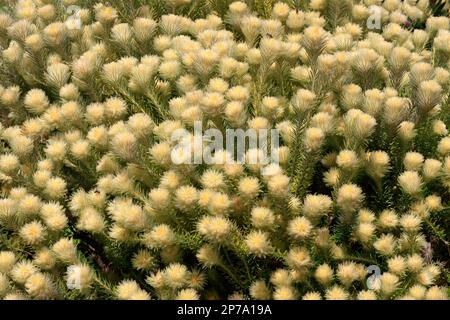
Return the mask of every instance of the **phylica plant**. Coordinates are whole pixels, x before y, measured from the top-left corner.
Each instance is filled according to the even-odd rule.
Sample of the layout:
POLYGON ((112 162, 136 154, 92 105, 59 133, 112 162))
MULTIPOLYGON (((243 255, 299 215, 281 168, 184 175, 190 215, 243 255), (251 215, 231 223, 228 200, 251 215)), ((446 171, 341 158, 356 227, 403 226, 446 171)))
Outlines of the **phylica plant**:
MULTIPOLYGON (((201 0, 98 1, 68 0, 7 0, 0 12, 0 182, 0 299, 447 299, 449 274, 450 138, 447 128, 450 122, 450 19, 444 15, 449 3, 427 0, 328 0, 292 1, 252 0, 244 2, 201 0), (200 123, 203 130, 216 129, 224 135, 229 129, 278 129, 281 144, 269 152, 279 160, 271 164, 262 155, 261 145, 247 149, 242 161, 235 160, 229 150, 212 150, 213 163, 173 161, 190 158, 192 149, 178 149, 173 134, 183 128, 188 134, 182 139, 192 141, 194 124, 200 123), (254 156, 258 162, 244 161, 254 156)), ((207 147, 214 142, 202 135, 200 146, 207 147)))

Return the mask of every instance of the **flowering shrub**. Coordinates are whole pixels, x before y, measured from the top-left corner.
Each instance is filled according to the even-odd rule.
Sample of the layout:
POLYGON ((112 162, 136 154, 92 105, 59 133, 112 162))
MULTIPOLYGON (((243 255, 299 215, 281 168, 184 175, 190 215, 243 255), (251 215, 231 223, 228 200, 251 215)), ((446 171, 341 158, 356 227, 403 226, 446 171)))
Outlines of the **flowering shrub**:
MULTIPOLYGON (((272 0, 227 1, 211 0, 92 1, 84 0, 7 0, 0 14, 0 298, 15 299, 448 299, 450 180, 450 138, 447 127, 450 122, 450 19, 444 15, 449 3, 424 0, 321 0, 276 2, 272 0), (237 161, 229 150, 213 149, 213 163, 176 163, 174 132, 184 129, 190 142, 196 122, 205 130, 278 129, 280 145, 269 152, 279 160, 271 163, 259 156, 262 146, 246 149, 244 160, 256 155, 257 162, 237 161)), ((205 148, 213 142, 205 138, 199 142, 205 148)))

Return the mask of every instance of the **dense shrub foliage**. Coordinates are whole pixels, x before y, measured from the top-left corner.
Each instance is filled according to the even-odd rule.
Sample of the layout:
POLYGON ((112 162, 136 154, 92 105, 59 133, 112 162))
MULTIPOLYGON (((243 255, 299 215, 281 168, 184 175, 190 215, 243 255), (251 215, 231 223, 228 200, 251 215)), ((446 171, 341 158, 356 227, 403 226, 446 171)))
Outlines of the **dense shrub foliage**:
MULTIPOLYGON (((0 11, 0 299, 448 299, 450 200, 450 102, 450 24, 447 1, 415 0, 249 0, 244 2, 224 0, 91 0, 5 0, 0 11), (258 148, 248 148, 244 160, 257 155, 257 163, 220 160, 234 158, 225 150, 214 150, 212 162, 175 164, 174 159, 190 157, 171 135, 179 129, 186 128, 191 145, 195 123, 200 121, 203 130, 252 129, 278 129, 281 145, 269 152, 279 163, 268 163, 258 148)), ((212 144, 211 138, 199 141, 204 148, 212 144)))

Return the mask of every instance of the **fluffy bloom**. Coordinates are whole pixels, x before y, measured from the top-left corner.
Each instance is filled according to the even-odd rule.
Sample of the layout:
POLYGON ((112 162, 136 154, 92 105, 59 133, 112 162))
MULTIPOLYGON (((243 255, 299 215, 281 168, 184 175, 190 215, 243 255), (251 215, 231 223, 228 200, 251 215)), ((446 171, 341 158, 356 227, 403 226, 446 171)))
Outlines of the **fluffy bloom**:
POLYGON ((272 228, 275 221, 275 217, 273 213, 270 209, 263 207, 254 207, 251 212, 251 217, 252 223, 255 228, 272 228))
POLYGON ((27 243, 31 245, 35 245, 44 240, 46 233, 44 226, 39 222, 38 221, 34 221, 25 225, 20 229, 19 233, 23 240, 27 243))
POLYGON ((118 299, 125 300, 150 300, 150 295, 139 287, 139 286, 135 281, 131 280, 123 280, 116 288, 116 294, 118 299))
POLYGON ((330 266, 326 264, 323 264, 318 267, 317 268, 314 274, 314 276, 318 282, 324 285, 326 285, 330 283, 332 281, 334 272, 333 271, 330 266))
POLYGON ((33 89, 29 91, 28 92, 24 99, 24 103, 27 109, 31 112, 36 114, 40 114, 44 112, 47 108, 49 105, 49 101, 44 91, 43 91, 39 89, 33 89))
POLYGON ((230 222, 226 219, 222 217, 212 217, 206 216, 200 220, 197 227, 200 234, 204 235, 207 238, 216 241, 224 241, 228 237, 231 230, 231 226, 230 222))
POLYGON ((82 291, 88 289, 92 282, 94 277, 93 272, 89 266, 84 264, 78 264, 76 265, 72 265, 67 268, 67 287, 70 289, 74 289, 82 291))
POLYGON ((72 263, 76 262, 78 258, 77 255, 76 248, 72 240, 67 238, 62 238, 57 241, 57 242, 53 244, 52 249, 58 259, 65 263, 72 263))
POLYGON ((403 162, 406 170, 415 171, 419 171, 424 161, 424 157, 419 153, 415 152, 408 152, 405 156, 405 157, 403 162))
POLYGON ((48 275, 41 273, 37 272, 32 275, 26 280, 25 287, 27 293, 34 297, 38 299, 49 299, 55 297, 56 293, 56 289, 54 284, 48 275))
POLYGON ((373 245, 376 250, 381 254, 386 255, 388 256, 393 254, 395 250, 396 244, 396 242, 392 234, 385 234, 375 241, 373 245))
POLYGON ((313 219, 322 216, 326 214, 331 210, 332 204, 332 200, 328 196, 322 195, 307 195, 304 201, 302 209, 304 214, 308 217, 313 219))
POLYGON ((342 288, 338 286, 334 286, 326 290, 325 296, 327 300, 348 300, 349 298, 349 294, 342 288))
POLYGON ((386 272, 380 276, 380 285, 381 291, 384 295, 388 296, 392 294, 397 288, 399 283, 399 279, 396 275, 386 272))
POLYGON ((312 229, 312 225, 310 221, 307 218, 303 217, 298 217, 289 222, 288 228, 288 232, 293 238, 298 239, 303 239, 307 238, 310 234, 312 229))
POLYGON ((43 248, 38 251, 37 251, 35 255, 35 259, 33 261, 35 265, 36 265, 43 270, 47 270, 52 269, 55 265, 56 263, 56 259, 54 255, 50 250, 46 248, 43 248))
POLYGON ((18 283, 23 284, 27 281, 29 277, 38 272, 38 270, 34 264, 29 261, 24 260, 15 264, 11 271, 10 272, 11 277, 14 281, 18 283))
POLYGON ((352 170, 356 168, 357 168, 358 164, 359 163, 358 158, 355 152, 351 150, 342 150, 338 155, 336 159, 336 164, 341 168, 347 170, 352 170))
POLYGON ((168 266, 164 271, 163 278, 164 276, 164 281, 172 288, 177 288, 181 287, 187 283, 188 276, 188 272, 187 267, 181 264, 176 263, 168 266))
POLYGON ((252 284, 249 290, 250 292, 250 296, 254 299, 261 300, 265 300, 269 298, 270 298, 271 294, 269 289, 266 284, 263 280, 258 280, 253 283, 252 284))

